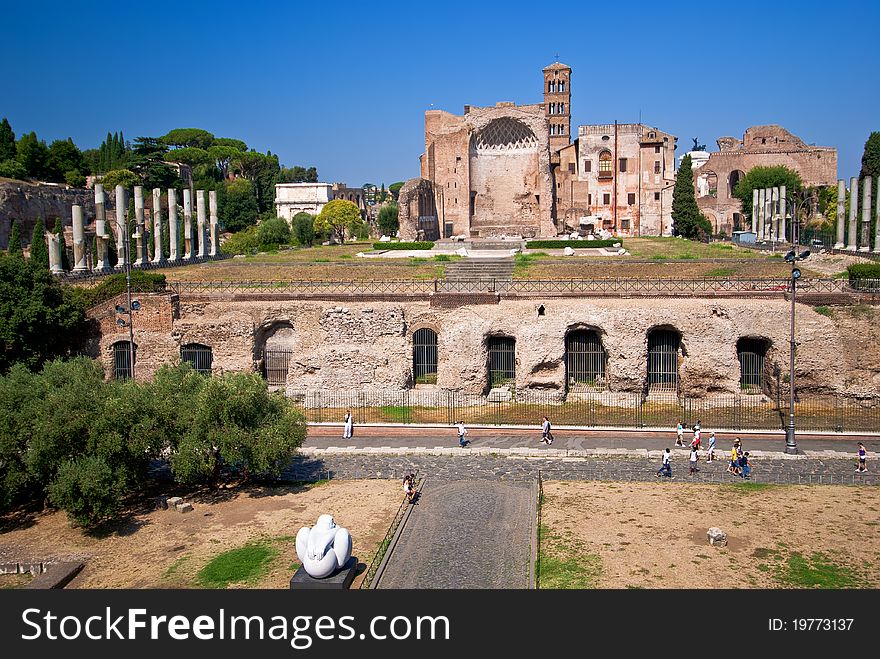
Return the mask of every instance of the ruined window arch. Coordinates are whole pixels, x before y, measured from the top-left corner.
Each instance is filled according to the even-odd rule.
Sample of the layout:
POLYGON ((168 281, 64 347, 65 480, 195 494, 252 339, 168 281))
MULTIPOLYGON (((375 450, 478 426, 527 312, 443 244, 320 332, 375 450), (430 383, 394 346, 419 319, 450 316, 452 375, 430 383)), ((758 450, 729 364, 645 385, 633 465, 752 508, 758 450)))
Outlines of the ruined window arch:
POLYGON ((734 195, 734 191, 736 186, 739 182, 745 175, 744 171, 738 170, 732 170, 728 178, 728 196, 732 198, 734 195))
POLYGON ((567 333, 565 340, 566 385, 568 391, 574 392, 604 389, 606 385, 606 370, 607 354, 604 348, 601 337, 598 331, 594 329, 577 329, 567 333))
POLYGON ((771 344, 768 339, 757 337, 741 337, 737 342, 736 346, 738 359, 740 366, 740 389, 742 393, 755 394, 760 394, 764 392, 765 379, 766 355, 771 344))
POLYGON ((432 328, 422 328, 415 331, 413 335, 413 384, 436 384, 438 364, 438 335, 432 328))
POLYGON ((707 171, 705 172, 701 172, 697 179, 697 197, 717 197, 718 181, 718 175, 713 171, 707 171))
POLYGON ((647 381, 649 393, 660 392, 678 393, 678 362, 681 345, 681 333, 673 327, 659 327, 651 330, 648 334, 647 381))
POLYGON ((189 362, 196 371, 203 374, 210 375, 212 372, 213 352, 211 347, 197 343, 192 343, 181 346, 180 350, 181 362, 189 362))
POLYGON ((515 382, 515 350, 516 338, 508 336, 489 336, 488 341, 488 359, 489 381, 491 387, 511 385, 515 382))
POLYGON ((292 323, 287 320, 278 320, 268 322, 256 330, 255 334, 254 357, 259 371, 266 380, 269 386, 282 386, 286 384, 289 368, 293 359, 295 335, 292 323))
MULTIPOLYGON (((132 344, 127 340, 119 341, 112 344, 113 356, 113 379, 123 380, 131 378, 132 374, 131 369, 131 348, 132 344)), ((137 349, 136 344, 134 347, 134 358, 136 362, 137 349)))
POLYGON ((477 151, 512 151, 533 150, 537 148, 538 141, 533 131, 527 126, 518 120, 508 117, 503 117, 492 121, 475 136, 475 146, 477 151))

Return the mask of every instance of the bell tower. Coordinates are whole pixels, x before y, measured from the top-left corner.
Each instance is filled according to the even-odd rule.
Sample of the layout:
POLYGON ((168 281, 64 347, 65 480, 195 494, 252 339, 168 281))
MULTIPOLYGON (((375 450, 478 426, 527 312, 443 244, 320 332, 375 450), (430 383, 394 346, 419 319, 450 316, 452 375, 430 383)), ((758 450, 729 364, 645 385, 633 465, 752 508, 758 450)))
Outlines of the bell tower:
POLYGON ((548 124, 549 142, 551 156, 562 148, 570 144, 571 134, 570 86, 571 80, 571 67, 557 61, 543 69, 544 89, 544 109, 548 124))

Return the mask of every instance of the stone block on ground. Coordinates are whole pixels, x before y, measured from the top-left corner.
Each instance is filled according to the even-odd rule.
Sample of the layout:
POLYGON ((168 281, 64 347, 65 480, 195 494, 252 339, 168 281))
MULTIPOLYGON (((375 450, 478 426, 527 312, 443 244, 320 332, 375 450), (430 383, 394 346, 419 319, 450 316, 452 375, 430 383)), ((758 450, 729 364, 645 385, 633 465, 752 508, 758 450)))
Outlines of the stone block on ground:
POLYGON ((187 502, 182 502, 184 503, 179 503, 175 506, 177 511, 182 513, 189 512, 193 510, 192 504, 187 502))
POLYGON ((563 255, 566 256, 573 256, 575 253, 573 249, 573 248, 566 246, 563 251, 563 255))
POLYGON ((487 402, 506 402, 512 400, 512 395, 509 387, 492 388, 487 396, 487 402))
POLYGON ((727 545, 727 536, 719 527, 712 527, 708 529, 707 534, 710 544, 714 546, 723 546, 727 545))
POLYGON ((169 497, 166 501, 168 506, 172 507, 177 505, 183 502, 183 498, 181 497, 169 497))

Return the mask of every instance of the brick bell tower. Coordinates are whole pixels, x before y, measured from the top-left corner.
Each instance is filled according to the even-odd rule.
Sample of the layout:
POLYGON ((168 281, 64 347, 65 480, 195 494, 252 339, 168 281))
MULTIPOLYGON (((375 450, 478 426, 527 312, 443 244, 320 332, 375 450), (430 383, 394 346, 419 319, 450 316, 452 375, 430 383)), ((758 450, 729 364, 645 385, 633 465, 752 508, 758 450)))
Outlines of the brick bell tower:
POLYGON ((548 122, 549 142, 551 157, 562 148, 570 144, 571 134, 571 108, 570 103, 571 95, 570 86, 572 68, 557 61, 543 69, 544 79, 544 110, 548 122))

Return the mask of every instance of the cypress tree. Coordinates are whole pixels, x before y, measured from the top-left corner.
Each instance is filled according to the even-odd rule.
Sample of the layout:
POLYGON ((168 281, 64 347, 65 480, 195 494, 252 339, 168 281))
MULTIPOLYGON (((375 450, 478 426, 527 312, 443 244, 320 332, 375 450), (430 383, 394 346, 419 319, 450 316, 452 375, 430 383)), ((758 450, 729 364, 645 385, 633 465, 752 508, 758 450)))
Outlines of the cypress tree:
POLYGON ((70 259, 68 255, 63 225, 60 217, 56 219, 53 232, 60 237, 61 254, 62 268, 66 271, 71 271, 70 263, 70 259))
POLYGON ((30 251, 30 258, 32 263, 40 265, 48 269, 49 265, 49 253, 45 235, 46 231, 44 221, 42 217, 38 217, 37 221, 34 227, 31 240, 30 251))
POLYGON ((11 159, 15 159, 17 154, 15 139, 15 135, 7 118, 3 118, 2 122, 0 122, 0 162, 11 159))
POLYGON ((683 159, 677 174, 673 195, 672 207, 673 235, 680 235, 686 238, 704 240, 711 236, 712 228, 710 223, 700 211, 696 201, 693 177, 691 155, 686 155, 683 159))
POLYGON ((20 228, 17 220, 13 220, 11 227, 8 248, 8 253, 10 256, 23 257, 22 245, 20 228))

